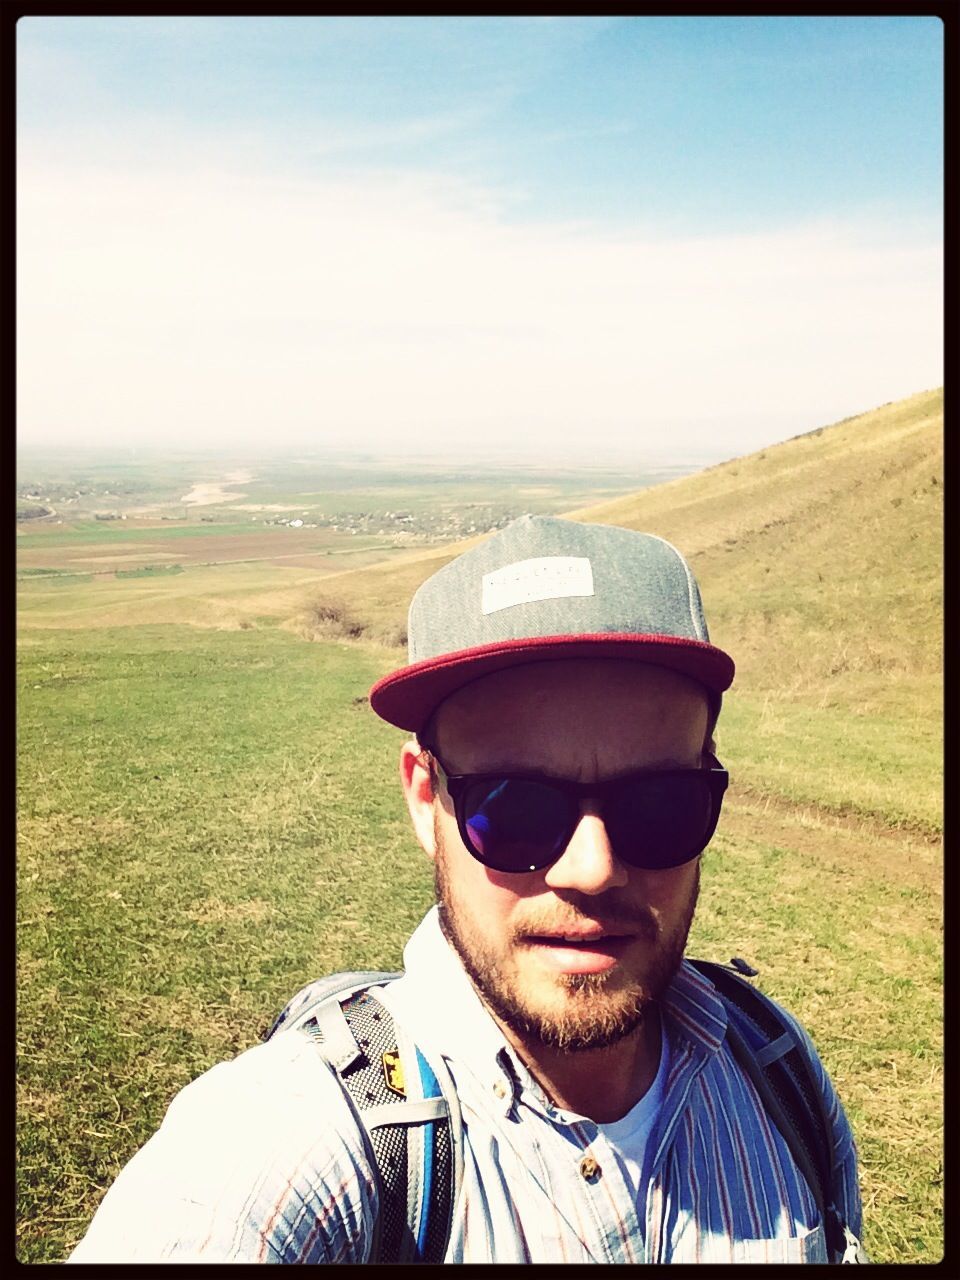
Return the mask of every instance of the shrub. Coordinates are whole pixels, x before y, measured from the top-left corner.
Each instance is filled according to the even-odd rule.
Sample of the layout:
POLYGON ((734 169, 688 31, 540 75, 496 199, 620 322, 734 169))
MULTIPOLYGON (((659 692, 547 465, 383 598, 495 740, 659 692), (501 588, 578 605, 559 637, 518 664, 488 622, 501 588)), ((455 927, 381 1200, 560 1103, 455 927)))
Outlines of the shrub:
POLYGON ((307 606, 297 621, 297 631, 309 640, 334 639, 359 639, 367 629, 365 624, 355 617, 344 602, 330 599, 318 599, 307 606))
POLYGON ((408 639, 406 625, 402 623, 386 623, 377 632, 375 638, 378 643, 389 648, 406 648, 408 639))

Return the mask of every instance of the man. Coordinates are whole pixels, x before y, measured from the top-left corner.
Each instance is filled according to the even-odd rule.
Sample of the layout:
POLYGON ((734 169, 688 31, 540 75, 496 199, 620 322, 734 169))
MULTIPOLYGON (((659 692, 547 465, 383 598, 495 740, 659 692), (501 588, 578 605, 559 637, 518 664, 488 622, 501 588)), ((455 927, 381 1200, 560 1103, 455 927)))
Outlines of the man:
MULTIPOLYGON (((697 583, 677 550, 652 535, 549 518, 523 517, 444 567, 419 589, 409 610, 410 664, 375 684, 370 701, 379 716, 417 735, 401 748, 401 781, 417 838, 434 864, 437 902, 404 949, 405 974, 379 993, 405 1035, 453 1084, 463 1121, 461 1178, 446 1261, 567 1262, 828 1261, 824 1224, 800 1168, 731 1047, 727 1010, 711 982, 682 958, 700 883, 700 860, 717 822, 727 776, 714 756, 713 730, 734 669, 730 657, 709 643, 697 583)), ((361 1262, 369 1259, 380 1206, 378 1182, 357 1110, 315 1037, 282 1034, 201 1076, 175 1099, 162 1126, 113 1185, 72 1261, 228 1260, 361 1262)), ((855 1150, 847 1120, 810 1042, 800 1030, 832 1132, 835 1202, 851 1233, 862 1230, 855 1150)))

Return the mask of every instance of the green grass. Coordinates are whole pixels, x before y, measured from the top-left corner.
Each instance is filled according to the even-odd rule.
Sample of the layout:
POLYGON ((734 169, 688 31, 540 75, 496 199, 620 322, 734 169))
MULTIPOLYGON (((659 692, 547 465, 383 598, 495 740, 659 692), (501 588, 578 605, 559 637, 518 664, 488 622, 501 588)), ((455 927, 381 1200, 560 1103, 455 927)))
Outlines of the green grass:
MULTIPOLYGON (((430 867, 414 841, 396 779, 396 753, 403 735, 376 719, 364 700, 368 687, 397 657, 387 651, 344 644, 309 644, 278 628, 226 631, 156 627, 30 632, 20 650, 19 727, 19 1257, 32 1262, 61 1260, 83 1232, 102 1191, 158 1124, 173 1093, 206 1067, 251 1045, 292 992, 312 976, 346 967, 397 967, 403 944, 433 897, 430 867)), ((935 1260, 943 1244, 939 1203, 940 929, 936 852, 913 835, 887 836, 888 857, 875 836, 796 815, 758 810, 737 794, 734 759, 735 789, 707 864, 692 952, 716 959, 744 953, 761 968, 763 984, 808 1022, 850 1111, 864 1160, 868 1247, 876 1260, 935 1260)), ((725 738, 732 757, 747 738, 746 723, 725 738)))
POLYGON ((62 588, 90 584, 94 579, 94 575, 88 571, 60 569, 19 569, 16 575, 17 583, 39 579, 43 581, 35 581, 33 585, 43 588, 37 599, 47 599, 56 607, 54 603, 57 599, 62 599, 62 588), (46 588, 54 587, 61 595, 46 596, 46 588))
MULTIPOLYGON (((848 706, 813 705, 773 695, 727 694, 717 742, 722 758, 728 758, 739 782, 757 792, 779 796, 795 804, 812 805, 837 814, 869 819, 889 827, 906 827, 934 836, 942 832, 942 728, 938 718, 918 715, 907 719, 897 710, 854 714, 848 706)), ((917 705, 927 705, 933 700, 930 689, 923 689, 917 705)), ((910 688, 901 690, 905 700, 910 688)))
POLYGON ((396 967, 403 942, 431 900, 428 861, 414 848, 394 779, 397 738, 361 700, 383 662, 345 647, 308 645, 283 632, 186 632, 170 626, 141 632, 131 650, 129 631, 52 635, 22 651, 19 703, 19 896, 20 1258, 32 1261, 59 1260, 85 1227, 99 1193, 158 1123, 173 1092, 211 1063, 250 1045, 295 988, 313 975, 347 966, 396 967))
POLYGON ((228 536, 258 534, 282 535, 286 529, 282 526, 264 525, 260 516, 256 522, 248 519, 244 523, 224 521, 201 522, 195 514, 189 522, 182 524, 172 521, 144 526, 128 521, 99 522, 82 520, 71 522, 70 526, 42 533, 34 532, 18 536, 17 550, 66 548, 81 547, 91 543, 101 544, 152 543, 187 537, 201 537, 214 538, 228 536))

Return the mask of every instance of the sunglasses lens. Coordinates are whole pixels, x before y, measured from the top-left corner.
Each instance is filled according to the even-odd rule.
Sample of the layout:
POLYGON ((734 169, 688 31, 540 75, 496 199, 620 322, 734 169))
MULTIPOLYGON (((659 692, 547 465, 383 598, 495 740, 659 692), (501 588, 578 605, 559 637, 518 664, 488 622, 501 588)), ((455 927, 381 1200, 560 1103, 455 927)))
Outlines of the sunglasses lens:
POLYGON ((663 869, 680 865, 702 852, 712 834, 716 816, 712 791, 707 776, 694 774, 633 781, 614 793, 605 808, 604 815, 609 837, 617 856, 628 864, 646 869, 663 869))
MULTIPOLYGON (((652 871, 680 866, 703 852, 713 834, 727 777, 718 767, 712 771, 692 770, 635 776, 604 787, 602 812, 607 834, 616 857, 628 865, 652 871)), ((582 791, 576 785, 505 776, 465 778, 459 779, 456 806, 461 833, 467 846, 482 863, 505 872, 526 872, 545 869, 561 856, 579 821, 582 791)))
POLYGON ((496 869, 513 872, 542 869, 559 857, 572 831, 571 806, 566 796, 556 788, 529 780, 503 779, 496 782, 481 780, 468 786, 462 798, 462 822, 468 842, 482 862, 496 869))

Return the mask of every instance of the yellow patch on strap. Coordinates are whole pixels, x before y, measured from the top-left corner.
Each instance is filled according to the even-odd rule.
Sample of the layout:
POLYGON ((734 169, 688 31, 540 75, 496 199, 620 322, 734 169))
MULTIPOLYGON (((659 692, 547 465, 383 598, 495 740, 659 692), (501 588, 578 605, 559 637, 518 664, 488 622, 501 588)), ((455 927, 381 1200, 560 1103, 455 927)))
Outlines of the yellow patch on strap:
POLYGON ((383 1053, 382 1060, 384 1071, 385 1081, 389 1089, 402 1097, 406 1097, 406 1090, 402 1066, 398 1051, 394 1050, 383 1053))

